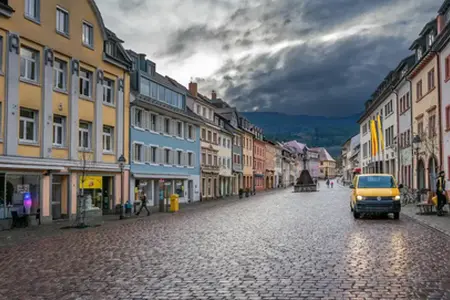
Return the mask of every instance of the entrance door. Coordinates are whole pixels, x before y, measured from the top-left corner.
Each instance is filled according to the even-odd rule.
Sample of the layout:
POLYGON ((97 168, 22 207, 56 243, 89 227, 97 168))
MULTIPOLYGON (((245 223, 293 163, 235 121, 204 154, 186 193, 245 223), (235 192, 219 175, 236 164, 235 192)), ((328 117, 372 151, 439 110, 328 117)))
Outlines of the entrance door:
POLYGON ((188 182, 188 201, 191 202, 193 201, 193 193, 194 191, 193 182, 194 181, 190 180, 188 182))
POLYGON ((61 183, 62 177, 60 176, 52 176, 52 202, 51 200, 52 206, 52 216, 53 220, 61 219, 62 217, 61 209, 62 189, 62 181, 61 183))
POLYGON ((112 209, 112 205, 110 205, 112 193, 111 185, 112 179, 113 178, 109 177, 104 176, 102 180, 103 187, 102 188, 102 206, 103 214, 105 214, 109 213, 112 209))

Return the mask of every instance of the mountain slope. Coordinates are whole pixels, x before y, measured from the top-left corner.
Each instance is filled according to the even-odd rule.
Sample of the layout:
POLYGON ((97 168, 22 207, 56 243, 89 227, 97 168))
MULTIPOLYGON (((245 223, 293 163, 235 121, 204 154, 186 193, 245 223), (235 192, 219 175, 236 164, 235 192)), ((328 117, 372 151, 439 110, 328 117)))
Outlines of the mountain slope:
POLYGON ((337 157, 340 153, 341 145, 350 137, 358 133, 359 129, 357 122, 360 115, 354 115, 347 117, 327 117, 299 115, 290 115, 273 112, 248 112, 243 114, 255 125, 263 129, 264 133, 269 139, 273 139, 279 141, 298 140, 312 147, 325 147, 333 157, 337 157))

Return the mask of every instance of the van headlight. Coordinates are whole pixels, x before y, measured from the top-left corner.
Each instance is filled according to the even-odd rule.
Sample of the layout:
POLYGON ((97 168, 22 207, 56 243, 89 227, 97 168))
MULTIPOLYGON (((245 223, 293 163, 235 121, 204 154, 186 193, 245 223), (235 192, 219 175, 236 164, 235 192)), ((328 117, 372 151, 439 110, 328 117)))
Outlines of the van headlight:
POLYGON ((361 196, 357 196, 357 199, 358 201, 365 200, 365 197, 361 196))
POLYGON ((401 199, 400 195, 398 195, 394 197, 394 200, 399 201, 401 199))

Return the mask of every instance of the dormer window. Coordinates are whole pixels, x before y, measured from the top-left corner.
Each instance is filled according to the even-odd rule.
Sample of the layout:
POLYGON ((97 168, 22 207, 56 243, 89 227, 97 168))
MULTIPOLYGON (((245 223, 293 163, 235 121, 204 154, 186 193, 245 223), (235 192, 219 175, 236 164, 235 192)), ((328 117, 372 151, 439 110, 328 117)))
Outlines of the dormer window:
POLYGON ((108 55, 113 56, 115 56, 115 48, 113 44, 114 43, 108 42, 106 42, 105 45, 105 51, 108 55))
POLYGON ((405 76, 407 72, 407 68, 406 67, 402 69, 404 70, 401 71, 401 77, 404 77, 405 76))
POLYGON ((430 32, 428 36, 428 44, 430 48, 434 42, 434 37, 435 39, 434 32, 430 32))
POLYGON ((422 57, 423 53, 421 48, 419 47, 417 50, 417 58, 419 61, 422 57))

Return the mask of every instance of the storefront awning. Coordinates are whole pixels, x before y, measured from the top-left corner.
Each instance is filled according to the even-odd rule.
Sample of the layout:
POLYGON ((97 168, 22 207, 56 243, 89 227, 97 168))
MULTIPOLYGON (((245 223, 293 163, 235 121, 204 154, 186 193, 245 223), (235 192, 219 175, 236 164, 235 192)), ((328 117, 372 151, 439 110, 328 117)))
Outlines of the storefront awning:
POLYGON ((354 168, 353 171, 353 173, 361 173, 361 168, 354 168))
POLYGON ((31 170, 51 170, 60 171, 64 170, 64 167, 55 166, 43 165, 29 165, 9 164, 0 164, 0 169, 12 169, 31 170))
POLYGON ((137 173, 133 173, 133 177, 137 179, 189 179, 190 177, 189 175, 175 174, 147 174, 137 173))

